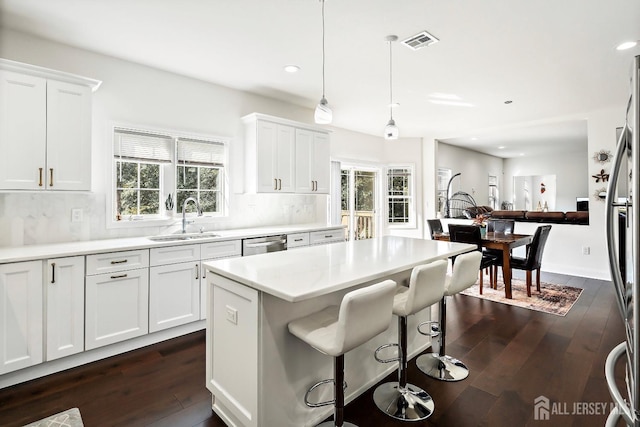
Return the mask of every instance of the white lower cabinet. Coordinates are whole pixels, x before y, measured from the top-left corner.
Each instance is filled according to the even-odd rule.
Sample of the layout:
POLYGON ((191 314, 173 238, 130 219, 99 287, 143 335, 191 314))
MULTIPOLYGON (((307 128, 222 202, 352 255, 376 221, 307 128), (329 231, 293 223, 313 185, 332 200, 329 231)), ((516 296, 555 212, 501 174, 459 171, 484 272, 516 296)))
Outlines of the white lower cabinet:
POLYGON ((151 263, 149 289, 149 331, 154 332, 199 320, 200 316, 200 245, 184 245, 151 249, 150 256, 151 263))
POLYGON ((43 304, 42 275, 43 265, 42 261, 30 261, 0 265, 0 375, 41 363, 43 359, 43 304))
POLYGON ((242 252, 242 245, 241 240, 233 240, 229 241, 208 243, 201 245, 201 255, 202 261, 201 265, 200 298, 200 319, 206 319, 207 288, 207 284, 206 280, 207 272, 206 268, 202 266, 202 263, 209 261, 213 261, 217 259, 240 257, 242 252))
POLYGON ((342 226, 338 228, 334 228, 321 231, 309 232, 309 244, 312 245, 326 244, 330 243, 343 242, 345 241, 345 230, 342 226))
MULTIPOLYGON (((140 259, 138 252, 144 253, 148 250, 96 255, 94 256, 104 258, 107 254, 113 259, 109 263, 119 270, 101 274, 93 274, 96 270, 87 268, 87 272, 85 288, 86 292, 85 313, 85 349, 89 350, 147 334, 149 329, 148 325, 149 301, 149 268, 126 269, 128 265, 133 265, 131 261, 140 259)), ((87 257, 87 266, 94 265, 92 255, 87 257)))
POLYGON ((45 293, 45 306, 46 360, 50 361, 84 351, 84 335, 85 271, 84 256, 49 259, 46 265, 44 289, 45 293))

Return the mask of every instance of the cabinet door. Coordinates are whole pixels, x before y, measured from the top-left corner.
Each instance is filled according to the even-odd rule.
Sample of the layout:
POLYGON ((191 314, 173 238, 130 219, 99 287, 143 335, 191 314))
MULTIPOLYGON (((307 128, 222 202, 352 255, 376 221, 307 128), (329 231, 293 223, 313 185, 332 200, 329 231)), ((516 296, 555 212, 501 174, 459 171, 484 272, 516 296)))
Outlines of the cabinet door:
POLYGON ((47 83, 47 165, 46 178, 47 188, 59 190, 91 190, 91 91, 89 87, 50 80, 47 83))
POLYGON ((150 267, 149 316, 149 327, 150 333, 195 321, 200 320, 200 264, 196 262, 190 262, 154 267, 150 267))
POLYGON ((278 125, 277 134, 277 151, 276 156, 278 187, 278 191, 283 192, 295 192, 295 171, 294 167, 295 157, 295 132, 293 127, 281 125, 278 125))
POLYGON ((207 269, 202 263, 209 261, 213 261, 219 259, 241 257, 240 252, 230 255, 222 256, 218 256, 214 258, 203 259, 201 264, 200 287, 200 320, 206 319, 207 311, 207 269))
POLYGON ((296 192, 300 193, 329 194, 329 170, 330 166, 329 145, 329 140, 328 135, 321 133, 303 129, 296 129, 295 152, 295 172, 296 192))
POLYGON ((46 79, 5 71, 0 71, 0 154, 0 189, 8 189, 27 190, 44 189, 46 134, 47 130, 46 117, 46 79))
POLYGON ((41 260, 0 265, 0 329, 0 375, 37 364, 43 362, 43 317, 42 264, 41 260))
POLYGON ((294 192, 294 145, 295 137, 294 128, 266 121, 257 121, 257 146, 256 150, 257 168, 257 181, 256 190, 259 192, 294 192))
POLYGON ((314 133, 312 172, 312 177, 315 182, 315 189, 314 193, 323 194, 329 194, 330 190, 330 148, 329 135, 320 133, 314 133))
POLYGON ((66 356, 82 352, 84 347, 84 256, 61 258, 48 260, 45 286, 46 292, 46 360, 50 361, 66 356))
POLYGON ((88 350, 143 335, 148 334, 148 305, 149 269, 146 268, 91 276, 86 276, 85 333, 85 348, 88 350))

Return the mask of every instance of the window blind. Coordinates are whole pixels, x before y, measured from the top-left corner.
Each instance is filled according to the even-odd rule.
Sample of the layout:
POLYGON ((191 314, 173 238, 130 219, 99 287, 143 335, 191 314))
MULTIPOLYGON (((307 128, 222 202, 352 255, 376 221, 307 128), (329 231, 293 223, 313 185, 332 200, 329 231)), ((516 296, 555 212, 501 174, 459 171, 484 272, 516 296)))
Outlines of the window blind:
POLYGON ((173 138, 165 135, 139 132, 123 129, 116 129, 114 140, 114 157, 120 159, 140 161, 155 161, 163 163, 170 163, 172 159, 173 138))
POLYGON ((208 141, 185 138, 178 138, 177 155, 178 165, 201 166, 224 166, 225 154, 225 148, 224 143, 216 141, 208 141))

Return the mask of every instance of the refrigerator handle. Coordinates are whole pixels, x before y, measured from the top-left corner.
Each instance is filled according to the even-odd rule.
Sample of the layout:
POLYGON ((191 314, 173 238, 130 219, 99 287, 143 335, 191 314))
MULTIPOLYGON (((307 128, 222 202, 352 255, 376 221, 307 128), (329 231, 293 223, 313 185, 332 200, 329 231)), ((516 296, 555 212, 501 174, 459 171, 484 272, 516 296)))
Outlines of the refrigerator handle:
POLYGON ((616 346, 609 354, 606 359, 605 366, 605 376, 610 394, 615 405, 615 409, 610 414, 607 420, 606 426, 615 426, 615 423, 611 424, 609 423, 613 421, 617 421, 618 417, 622 416, 628 426, 634 425, 634 417, 632 412, 620 393, 615 382, 615 366, 618 359, 626 353, 626 340, 616 346))
POLYGON ((625 288, 624 280, 616 256, 616 246, 614 237, 614 212, 617 212, 616 207, 623 206, 628 206, 628 204, 621 204, 616 201, 616 190, 620 168, 625 155, 627 146, 626 142, 628 137, 630 137, 630 130, 626 123, 618 141, 612 167, 610 174, 608 187, 605 200, 605 231, 609 262, 613 281, 616 293, 618 304, 623 321, 627 318, 626 311, 625 288))

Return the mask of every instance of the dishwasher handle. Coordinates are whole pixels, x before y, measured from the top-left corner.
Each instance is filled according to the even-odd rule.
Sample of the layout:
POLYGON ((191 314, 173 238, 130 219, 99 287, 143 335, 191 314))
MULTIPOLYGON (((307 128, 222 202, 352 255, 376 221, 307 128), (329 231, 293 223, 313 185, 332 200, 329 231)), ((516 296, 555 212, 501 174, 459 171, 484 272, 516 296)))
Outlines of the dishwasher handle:
POLYGON ((245 248, 253 248, 264 247, 268 247, 276 245, 282 245, 287 243, 286 239, 282 239, 280 240, 276 240, 263 242, 253 243, 245 243, 245 248))

